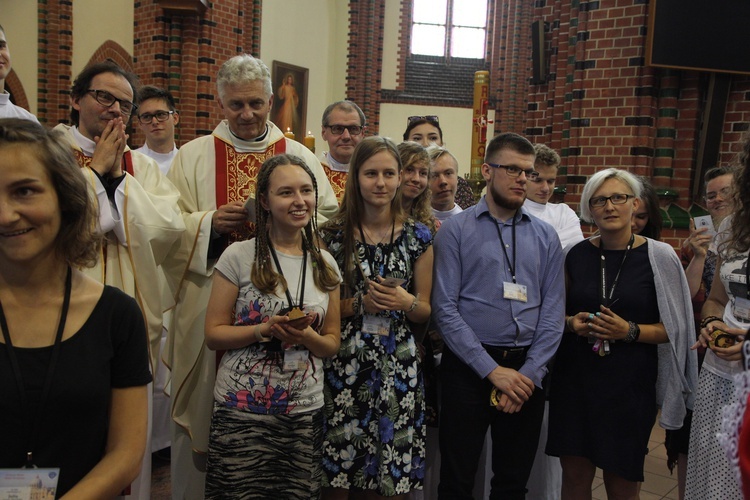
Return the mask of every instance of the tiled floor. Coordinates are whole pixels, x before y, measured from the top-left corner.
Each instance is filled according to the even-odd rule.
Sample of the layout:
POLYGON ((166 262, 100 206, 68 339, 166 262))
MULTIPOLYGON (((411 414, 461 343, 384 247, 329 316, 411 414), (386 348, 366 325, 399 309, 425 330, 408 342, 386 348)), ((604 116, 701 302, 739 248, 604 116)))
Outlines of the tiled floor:
MULTIPOLYGON (((641 488, 640 500, 674 499, 678 499, 677 476, 677 469, 671 476, 666 463, 666 451, 664 445, 665 431, 656 423, 652 431, 648 446, 649 451, 645 461, 644 474, 645 480, 641 488)), ((607 496, 603 482, 601 470, 597 470, 592 489, 592 499, 597 500, 606 500, 607 496)))

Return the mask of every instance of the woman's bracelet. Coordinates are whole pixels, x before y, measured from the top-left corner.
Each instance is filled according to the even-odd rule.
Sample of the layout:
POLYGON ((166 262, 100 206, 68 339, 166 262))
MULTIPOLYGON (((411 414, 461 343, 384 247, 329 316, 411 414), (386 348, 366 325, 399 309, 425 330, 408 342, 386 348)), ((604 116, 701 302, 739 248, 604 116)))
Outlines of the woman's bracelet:
POLYGON ((635 322, 629 321, 628 324, 629 328, 627 333, 623 341, 626 343, 632 343, 637 341, 640 335, 640 327, 635 322))
POLYGON ((409 308, 405 311, 407 315, 409 313, 410 313, 416 309, 418 305, 419 301, 419 297, 420 295, 418 292, 415 296, 413 301, 409 308))
POLYGON ((565 321, 567 328, 571 333, 576 333, 574 328, 572 324, 572 320, 574 320, 575 316, 571 315, 572 316, 568 316, 565 321))
POLYGON ((260 324, 256 324, 254 331, 254 336, 257 342, 260 343, 265 342, 269 340, 269 338, 265 337, 261 334, 260 329, 261 324, 259 323, 260 324))
POLYGON ((719 317, 715 316, 708 316, 702 320, 700 324, 701 328, 706 328, 711 322, 718 321, 723 321, 723 319, 719 317))

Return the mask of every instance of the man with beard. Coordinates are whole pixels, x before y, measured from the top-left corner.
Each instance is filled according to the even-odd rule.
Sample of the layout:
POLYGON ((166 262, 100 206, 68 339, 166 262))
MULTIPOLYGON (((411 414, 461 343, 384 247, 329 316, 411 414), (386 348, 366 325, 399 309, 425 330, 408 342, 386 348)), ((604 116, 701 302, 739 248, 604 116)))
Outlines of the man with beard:
POLYGON ((490 498, 523 499, 539 436, 545 399, 541 384, 549 363, 560 342, 564 319, 564 290, 563 255, 559 239, 552 226, 528 214, 523 207, 527 180, 534 172, 535 149, 527 139, 512 133, 504 133, 495 137, 487 146, 482 174, 487 183, 487 194, 474 206, 448 219, 442 226, 435 239, 435 273, 432 298, 433 318, 446 343, 442 360, 442 408, 440 424, 440 449, 442 458, 439 498, 471 499, 475 473, 487 429, 491 428, 493 473, 490 498))

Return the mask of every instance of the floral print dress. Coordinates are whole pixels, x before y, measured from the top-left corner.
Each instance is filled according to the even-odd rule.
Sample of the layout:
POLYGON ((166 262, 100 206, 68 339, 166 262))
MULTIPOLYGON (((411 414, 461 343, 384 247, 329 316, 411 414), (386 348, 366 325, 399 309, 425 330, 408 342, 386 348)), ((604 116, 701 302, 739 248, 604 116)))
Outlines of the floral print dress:
MULTIPOLYGON (((390 320, 390 330, 387 336, 362 332, 363 316, 342 317, 341 346, 337 355, 326 362, 324 395, 325 401, 324 486, 357 490, 374 490, 382 496, 393 496, 422 488, 424 476, 425 434, 424 384, 415 339, 409 327, 404 311, 389 311, 380 314, 390 320)), ((402 286, 412 291, 415 261, 432 245, 432 237, 428 227, 410 220, 404 223, 402 232, 393 242, 366 246, 357 241, 358 259, 365 275, 402 278, 407 280, 402 286)), ((333 227, 323 231, 323 238, 340 267, 344 265, 343 230, 333 227)), ((353 272, 351 290, 364 292, 365 284, 361 272, 353 272)))

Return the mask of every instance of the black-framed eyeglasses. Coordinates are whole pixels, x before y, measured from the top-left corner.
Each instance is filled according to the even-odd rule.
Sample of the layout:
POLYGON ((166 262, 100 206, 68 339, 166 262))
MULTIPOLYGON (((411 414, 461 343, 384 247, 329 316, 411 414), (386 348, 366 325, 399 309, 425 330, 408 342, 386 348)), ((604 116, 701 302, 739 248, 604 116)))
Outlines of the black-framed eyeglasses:
POLYGON ((720 194, 724 200, 728 199, 732 191, 732 187, 725 187, 716 192, 712 191, 705 194, 705 200, 711 202, 715 201, 720 194))
POLYGON ((491 163, 487 162, 486 164, 493 168, 500 169, 504 169, 509 177, 513 178, 517 178, 523 173, 525 174, 526 178, 530 180, 534 180, 538 177, 539 173, 533 169, 522 169, 519 167, 511 165, 504 165, 491 163))
POLYGON ((601 196, 592 198, 589 201, 590 207, 600 208, 605 206, 608 200, 614 205, 621 205, 626 203, 630 199, 635 197, 634 195, 626 194, 621 194, 617 193, 619 194, 614 194, 608 197, 601 196))
POLYGON ((413 123, 418 121, 425 120, 429 122, 433 122, 439 126, 439 117, 435 115, 427 115, 423 116, 409 116, 407 119, 407 127, 413 123))
POLYGON ((116 101, 119 105, 121 113, 125 115, 131 115, 138 107, 135 103, 125 100, 117 98, 108 91, 95 89, 90 89, 86 91, 92 94, 96 101, 106 107, 112 107, 116 101))
POLYGON ((170 116, 174 114, 174 111, 165 111, 161 110, 154 113, 144 113, 138 116, 140 123, 147 125, 151 123, 154 117, 158 122, 165 122, 170 116))
POLYGON ((351 136, 356 136, 361 134, 364 130, 364 126, 354 125, 350 125, 346 126, 342 125, 325 125, 324 128, 329 128, 332 134, 338 136, 343 134, 345 130, 348 131, 351 136))

